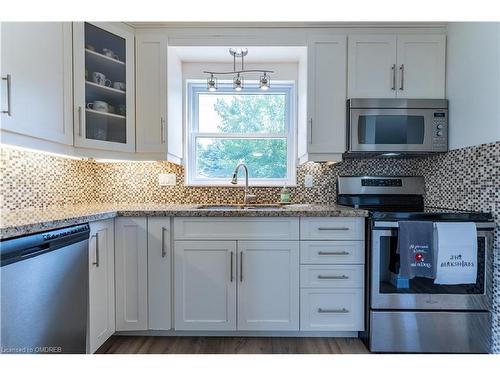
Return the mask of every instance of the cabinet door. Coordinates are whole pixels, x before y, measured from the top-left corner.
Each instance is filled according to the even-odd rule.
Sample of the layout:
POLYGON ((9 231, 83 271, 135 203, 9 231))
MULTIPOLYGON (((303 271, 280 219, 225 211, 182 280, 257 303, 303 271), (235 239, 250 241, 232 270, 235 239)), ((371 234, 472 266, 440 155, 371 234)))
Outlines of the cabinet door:
POLYGON ((71 42, 72 28, 71 23, 57 22, 1 22, 1 97, 0 110, 5 111, 10 110, 10 114, 2 112, 0 116, 1 129, 53 142, 73 145, 72 114, 71 98, 72 94, 72 46, 71 42), (7 75, 9 77, 10 89, 8 89, 7 75))
POLYGON ((333 160, 332 155, 344 153, 346 144, 345 136, 346 72, 346 36, 327 36, 315 37, 310 40, 308 46, 308 110, 307 149, 309 154, 322 154, 323 158, 309 158, 309 160, 333 160))
POLYGON ((148 252, 148 316, 149 314, 148 325, 149 329, 156 330, 167 330, 171 329, 171 263, 172 255, 171 250, 170 217, 151 217, 147 219, 148 231, 148 242, 147 244, 148 252))
POLYGON ((174 269, 175 279, 175 330, 236 330, 236 241, 175 241, 175 265, 174 269))
POLYGON ((238 330, 299 330, 299 248, 298 241, 238 241, 238 330))
POLYGON ((131 152, 135 151, 135 136, 134 37, 133 30, 122 24, 114 23, 84 23, 73 23, 74 93, 74 121, 75 145, 81 147, 113 151, 120 151, 131 152))
POLYGON ((115 219, 115 263, 116 307, 116 331, 139 330, 146 330, 148 327, 148 314, 147 257, 147 225, 145 217, 136 218, 128 217, 120 217, 115 219))
POLYGON ((358 35, 354 34, 349 36, 348 57, 348 98, 394 98, 396 95, 396 42, 397 38, 395 34, 372 35, 358 35))
POLYGON ((166 143, 166 118, 167 96, 167 83, 166 79, 167 69, 167 45, 166 38, 156 35, 140 35, 136 41, 136 72, 137 96, 136 100, 137 114, 137 152, 154 153, 166 153, 167 148, 166 143))
POLYGON ((92 354, 115 332, 115 291, 114 268, 114 222, 112 218, 109 220, 100 221, 90 223, 89 264, 89 349, 92 354))
POLYGON ((398 97, 407 98, 445 98, 445 35, 424 35, 398 35, 397 50, 398 72, 398 97))

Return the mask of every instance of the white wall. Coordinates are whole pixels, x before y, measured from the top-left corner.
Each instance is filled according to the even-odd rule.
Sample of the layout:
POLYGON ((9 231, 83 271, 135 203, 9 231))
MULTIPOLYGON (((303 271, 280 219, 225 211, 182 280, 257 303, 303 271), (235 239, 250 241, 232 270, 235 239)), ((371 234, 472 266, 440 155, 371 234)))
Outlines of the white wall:
POLYGON ((449 101, 450 141, 449 139, 450 150, 470 146, 500 141, 500 23, 472 22, 465 23, 449 23, 447 34, 447 97, 449 101))

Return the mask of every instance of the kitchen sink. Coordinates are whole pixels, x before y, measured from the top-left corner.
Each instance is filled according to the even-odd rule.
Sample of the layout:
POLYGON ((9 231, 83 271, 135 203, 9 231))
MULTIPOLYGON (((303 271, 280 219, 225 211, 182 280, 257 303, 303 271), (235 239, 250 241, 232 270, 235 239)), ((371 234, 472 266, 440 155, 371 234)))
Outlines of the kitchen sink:
POLYGON ((209 204, 205 205, 200 205, 196 207, 197 209, 218 210, 238 210, 245 209, 243 210, 260 209, 265 209, 269 210, 276 209, 283 209, 284 206, 277 204, 245 204, 247 205, 241 204, 209 204))

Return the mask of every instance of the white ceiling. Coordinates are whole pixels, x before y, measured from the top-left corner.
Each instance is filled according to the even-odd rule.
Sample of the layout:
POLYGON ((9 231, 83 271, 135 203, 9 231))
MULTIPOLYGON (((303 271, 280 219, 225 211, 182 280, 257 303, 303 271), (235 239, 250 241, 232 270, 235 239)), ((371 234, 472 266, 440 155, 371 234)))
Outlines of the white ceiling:
MULTIPOLYGON (((276 63, 283 62, 298 62, 306 55, 307 51, 306 47, 261 47, 254 46, 248 47, 248 54, 245 58, 245 63, 260 62, 276 63)), ((185 46, 181 47, 172 47, 182 62, 205 62, 228 63, 232 63, 233 58, 229 53, 229 47, 202 47, 185 46)), ((245 47, 243 46, 233 46, 236 47, 245 47)))

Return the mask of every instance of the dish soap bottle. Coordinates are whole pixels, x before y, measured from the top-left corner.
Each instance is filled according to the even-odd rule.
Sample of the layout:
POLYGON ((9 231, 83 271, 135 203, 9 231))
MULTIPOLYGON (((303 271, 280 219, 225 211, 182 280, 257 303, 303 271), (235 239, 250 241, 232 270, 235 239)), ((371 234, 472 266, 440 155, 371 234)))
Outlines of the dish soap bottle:
POLYGON ((290 203, 290 190, 285 186, 284 186, 281 191, 280 196, 280 202, 283 203, 290 203))

